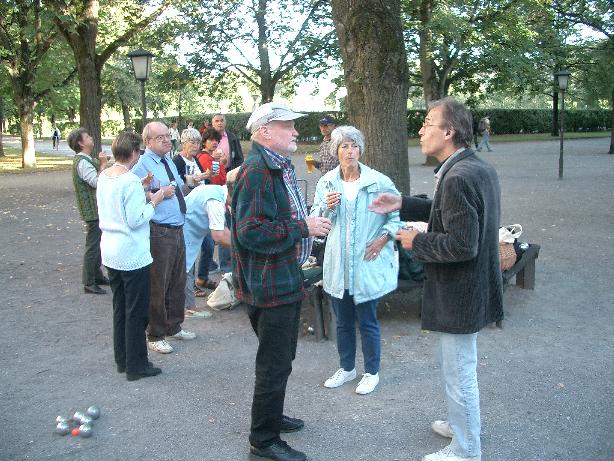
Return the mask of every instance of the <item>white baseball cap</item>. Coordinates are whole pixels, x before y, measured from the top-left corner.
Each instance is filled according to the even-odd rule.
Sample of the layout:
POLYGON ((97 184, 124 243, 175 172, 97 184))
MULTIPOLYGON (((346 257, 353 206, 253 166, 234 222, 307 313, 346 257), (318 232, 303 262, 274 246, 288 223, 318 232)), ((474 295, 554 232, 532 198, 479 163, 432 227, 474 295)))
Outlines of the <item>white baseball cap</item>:
POLYGON ((251 115, 246 125, 246 129, 253 133, 256 131, 262 126, 272 121, 285 121, 294 120, 304 116, 307 114, 295 112, 283 104, 274 102, 270 102, 262 105, 255 110, 251 115))

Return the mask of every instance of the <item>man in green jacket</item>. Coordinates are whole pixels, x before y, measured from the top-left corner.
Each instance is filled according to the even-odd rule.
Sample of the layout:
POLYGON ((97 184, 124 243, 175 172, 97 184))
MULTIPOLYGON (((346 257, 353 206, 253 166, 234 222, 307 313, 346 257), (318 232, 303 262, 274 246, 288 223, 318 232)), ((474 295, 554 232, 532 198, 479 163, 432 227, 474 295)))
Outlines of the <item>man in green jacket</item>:
POLYGON ((103 294, 107 292, 98 285, 108 285, 108 278, 103 275, 101 268, 101 256, 100 249, 101 231, 99 227, 98 213, 96 199, 96 190, 98 177, 101 171, 107 167, 107 157, 104 152, 100 152, 97 160, 91 157, 94 146, 94 140, 85 128, 79 128, 72 131, 68 136, 67 141, 70 147, 75 153, 72 173, 77 203, 81 217, 86 224, 86 234, 85 251, 83 263, 82 279, 85 293, 94 294, 103 294))
POLYGON ((303 275, 301 266, 311 252, 312 236, 325 237, 332 225, 328 218, 308 216, 305 200, 298 185, 289 156, 297 150, 296 139, 298 134, 294 127, 294 119, 304 116, 278 103, 267 103, 255 110, 248 121, 246 128, 252 133, 253 147, 247 159, 238 174, 232 200, 232 224, 231 228, 233 275, 237 298, 248 305, 249 318, 259 342, 256 358, 255 379, 250 436, 251 453, 266 458, 281 461, 301 461, 306 459, 305 454, 290 447, 280 438, 280 432, 294 432, 305 426, 302 420, 283 415, 286 386, 296 351, 301 303, 303 298, 303 275))

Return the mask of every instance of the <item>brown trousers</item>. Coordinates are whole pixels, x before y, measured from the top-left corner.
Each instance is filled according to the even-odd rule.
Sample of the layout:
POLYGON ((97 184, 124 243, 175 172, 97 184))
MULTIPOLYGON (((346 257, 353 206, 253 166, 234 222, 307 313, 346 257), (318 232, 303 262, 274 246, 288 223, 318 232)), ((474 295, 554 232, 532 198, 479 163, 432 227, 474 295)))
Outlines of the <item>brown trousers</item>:
POLYGON ((151 294, 149 308, 149 322, 147 331, 149 340, 154 341, 177 333, 182 329, 181 325, 184 320, 185 289, 186 277, 185 246, 182 228, 172 229, 151 223, 150 230, 150 248, 153 260, 151 267, 151 294))

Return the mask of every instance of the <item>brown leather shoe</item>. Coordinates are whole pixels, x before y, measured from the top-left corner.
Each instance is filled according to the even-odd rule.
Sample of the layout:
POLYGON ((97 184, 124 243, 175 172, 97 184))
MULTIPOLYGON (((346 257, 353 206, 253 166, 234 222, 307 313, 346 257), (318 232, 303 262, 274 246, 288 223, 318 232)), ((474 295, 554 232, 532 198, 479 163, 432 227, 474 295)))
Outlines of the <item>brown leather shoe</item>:
POLYGON ((95 285, 88 285, 84 286, 84 292, 90 294, 106 294, 106 291, 99 286, 94 284, 95 285))

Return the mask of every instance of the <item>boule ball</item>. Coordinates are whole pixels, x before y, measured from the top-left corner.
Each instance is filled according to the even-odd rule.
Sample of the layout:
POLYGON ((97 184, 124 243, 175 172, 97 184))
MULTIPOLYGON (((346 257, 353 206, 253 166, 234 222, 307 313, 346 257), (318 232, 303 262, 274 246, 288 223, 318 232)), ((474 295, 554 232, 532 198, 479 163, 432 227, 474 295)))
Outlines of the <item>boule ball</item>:
POLYGON ((93 429, 91 425, 89 424, 82 424, 79 428, 79 433, 81 437, 86 438, 91 437, 92 435, 93 429))
POLYGON ((70 431, 70 427, 68 423, 64 421, 60 422, 58 422, 56 426, 55 432, 63 436, 67 435, 70 431))
POLYGON ((84 413, 80 411, 76 411, 73 415, 72 420, 78 423, 80 423, 84 415, 84 413))
POLYGON ((99 418, 100 414, 100 409, 96 406, 91 406, 87 409, 86 413, 94 420, 99 418))
POLYGON ((59 415, 55 418, 56 423, 66 423, 68 424, 71 418, 59 415))
POLYGON ((88 415, 84 415, 81 419, 81 424, 90 424, 90 426, 93 422, 93 418, 92 417, 88 415))

